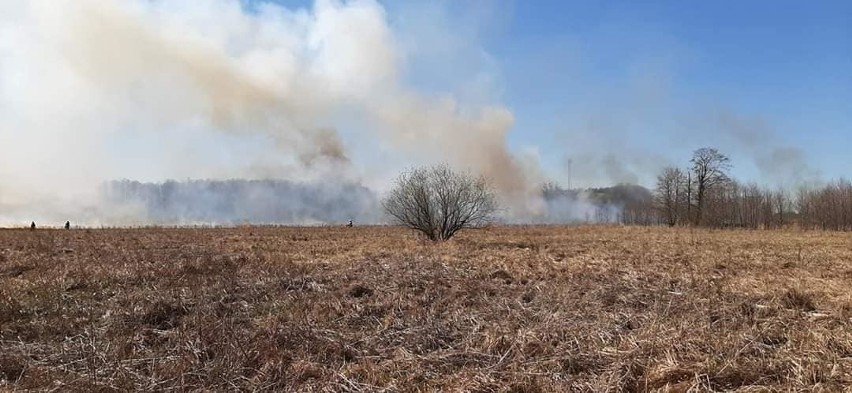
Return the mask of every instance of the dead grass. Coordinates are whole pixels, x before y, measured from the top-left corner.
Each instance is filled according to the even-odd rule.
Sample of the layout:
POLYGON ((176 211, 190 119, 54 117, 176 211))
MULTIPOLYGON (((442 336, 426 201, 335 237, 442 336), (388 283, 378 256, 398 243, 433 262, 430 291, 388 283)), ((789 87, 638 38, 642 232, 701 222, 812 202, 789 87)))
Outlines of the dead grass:
POLYGON ((51 231, 0 231, 0 390, 119 391, 136 390, 225 391, 477 391, 481 392, 642 391, 850 391, 852 370, 852 238, 843 233, 732 231, 615 227, 498 227, 466 233, 443 245, 426 244, 405 230, 388 228, 245 228, 233 229, 166 229, 51 231))

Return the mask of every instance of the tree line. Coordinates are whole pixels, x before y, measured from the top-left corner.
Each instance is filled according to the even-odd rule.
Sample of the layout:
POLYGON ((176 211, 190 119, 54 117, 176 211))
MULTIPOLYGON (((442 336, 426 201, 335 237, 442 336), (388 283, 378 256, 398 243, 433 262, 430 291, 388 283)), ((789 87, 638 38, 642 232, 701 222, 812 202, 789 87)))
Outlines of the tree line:
POLYGON ((651 198, 631 205, 625 205, 621 213, 621 222, 625 224, 709 227, 716 228, 731 228, 770 229, 796 226, 807 229, 852 231, 852 182, 842 179, 819 186, 801 186, 795 189, 774 188, 737 181, 730 176, 731 162, 727 156, 712 147, 695 150, 687 168, 667 167, 660 172, 651 198))
POLYGON ((127 180, 105 182, 100 189, 102 200, 111 212, 126 212, 148 223, 159 224, 213 223, 220 224, 236 224, 248 222, 264 224, 344 223, 351 219, 360 222, 374 222, 380 219, 378 212, 380 204, 379 196, 365 186, 355 183, 314 181, 304 182, 281 180, 255 180, 234 179, 230 180, 194 180, 178 181, 170 180, 160 183, 146 183, 127 180))
MULTIPOLYGON (((770 229, 796 226, 801 228, 852 231, 852 181, 840 180, 817 187, 801 187, 797 189, 771 188, 752 183, 743 183, 731 178, 730 171, 732 167, 730 158, 713 148, 702 148, 694 151, 687 168, 667 167, 660 172, 653 191, 640 186, 623 184, 605 188, 581 190, 564 189, 553 183, 545 183, 540 190, 549 215, 555 214, 561 218, 558 222, 622 223, 632 225, 657 225, 726 228, 770 229)), ((382 202, 386 212, 398 223, 419 231, 432 241, 448 240, 460 229, 488 226, 499 208, 495 192, 483 177, 456 171, 443 165, 404 172, 397 180, 395 187, 382 202)))

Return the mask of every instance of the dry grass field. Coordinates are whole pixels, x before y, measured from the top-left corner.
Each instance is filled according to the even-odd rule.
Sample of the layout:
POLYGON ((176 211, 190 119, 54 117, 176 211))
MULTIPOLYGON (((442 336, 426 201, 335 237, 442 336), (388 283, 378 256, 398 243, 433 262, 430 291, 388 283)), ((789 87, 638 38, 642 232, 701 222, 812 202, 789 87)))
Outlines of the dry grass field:
POLYGON ((109 391, 475 391, 479 392, 646 391, 849 391, 852 384, 852 234, 790 231, 726 231, 602 226, 598 227, 500 227, 463 233, 449 243, 432 245, 399 228, 256 228, 214 229, 0 230, 0 390, 109 391))

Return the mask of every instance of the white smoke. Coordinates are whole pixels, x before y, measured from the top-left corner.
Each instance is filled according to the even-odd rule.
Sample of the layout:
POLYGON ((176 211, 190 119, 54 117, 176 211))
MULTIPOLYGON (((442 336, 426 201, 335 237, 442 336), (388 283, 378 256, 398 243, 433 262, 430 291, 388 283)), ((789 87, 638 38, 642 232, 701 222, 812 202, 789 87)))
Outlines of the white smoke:
POLYGON ((281 178, 298 181, 324 179, 357 182, 365 179, 339 128, 349 126, 358 133, 348 139, 370 138, 401 156, 411 156, 413 161, 447 161, 491 177, 507 201, 524 201, 535 187, 506 146, 505 138, 513 123, 512 113, 497 102, 469 106, 450 93, 438 96, 422 94, 405 83, 406 49, 402 47, 383 7, 374 0, 317 0, 310 9, 290 9, 271 3, 256 3, 250 9, 237 0, 0 0, 0 223, 80 217, 92 223, 128 213, 99 209, 99 185, 108 180, 127 178, 145 181, 191 178, 281 178))

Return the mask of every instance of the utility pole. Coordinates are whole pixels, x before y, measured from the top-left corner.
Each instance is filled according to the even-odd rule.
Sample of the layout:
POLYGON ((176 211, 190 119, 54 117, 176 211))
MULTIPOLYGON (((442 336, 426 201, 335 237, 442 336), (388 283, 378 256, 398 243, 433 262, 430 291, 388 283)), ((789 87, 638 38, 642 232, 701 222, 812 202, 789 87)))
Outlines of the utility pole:
POLYGON ((567 174, 567 188, 568 190, 572 190, 572 166, 573 162, 570 158, 566 160, 567 174))

